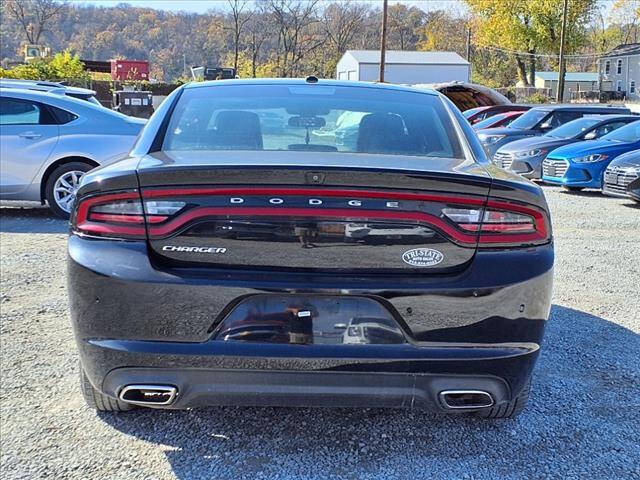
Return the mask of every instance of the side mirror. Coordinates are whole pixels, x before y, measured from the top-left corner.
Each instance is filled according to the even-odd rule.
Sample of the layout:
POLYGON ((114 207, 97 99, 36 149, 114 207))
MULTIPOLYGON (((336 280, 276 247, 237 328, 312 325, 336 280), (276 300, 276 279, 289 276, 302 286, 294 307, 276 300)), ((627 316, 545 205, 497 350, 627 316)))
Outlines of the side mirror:
POLYGON ((589 131, 591 132, 586 133, 583 138, 585 140, 591 140, 596 138, 596 136, 597 136, 595 131, 589 131))
POLYGON ((551 124, 549 122, 545 122, 541 124, 539 128, 541 130, 548 130, 552 128, 551 124))

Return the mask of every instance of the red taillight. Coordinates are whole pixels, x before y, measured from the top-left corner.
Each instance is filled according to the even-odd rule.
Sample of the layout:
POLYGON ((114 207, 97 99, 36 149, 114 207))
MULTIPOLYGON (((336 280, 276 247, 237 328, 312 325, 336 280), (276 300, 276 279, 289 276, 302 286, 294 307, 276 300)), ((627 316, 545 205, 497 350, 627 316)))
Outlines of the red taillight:
POLYGON ((162 223, 185 206, 185 202, 175 201, 144 201, 144 207, 138 192, 123 192, 110 194, 98 195, 81 199, 77 209, 73 225, 76 232, 86 235, 115 238, 122 238, 137 239, 146 238, 145 222, 149 224, 157 224, 162 223))
POLYGON ((500 245, 517 246, 522 245, 543 243, 550 240, 550 230, 546 214, 533 207, 519 205, 508 202, 490 200, 485 208, 470 208, 450 207, 443 209, 443 216, 450 220, 461 229, 470 232, 477 232, 479 236, 479 246, 483 247, 500 245))
POLYGON ((98 195, 81 199, 77 207, 73 225, 74 231, 86 235, 116 238, 145 238, 146 234, 142 205, 139 193, 135 192, 124 192, 102 195, 98 195))

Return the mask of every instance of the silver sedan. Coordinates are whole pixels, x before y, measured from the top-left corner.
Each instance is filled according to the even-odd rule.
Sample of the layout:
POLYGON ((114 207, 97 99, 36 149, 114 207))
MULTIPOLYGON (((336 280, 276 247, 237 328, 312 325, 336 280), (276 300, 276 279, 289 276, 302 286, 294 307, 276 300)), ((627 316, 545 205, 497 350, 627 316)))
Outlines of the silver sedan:
POLYGON ((92 168, 114 162, 129 151, 146 121, 141 119, 129 117, 100 106, 64 95, 16 88, 0 88, 0 200, 46 201, 55 214, 64 218, 68 218, 75 191, 83 174, 92 168))

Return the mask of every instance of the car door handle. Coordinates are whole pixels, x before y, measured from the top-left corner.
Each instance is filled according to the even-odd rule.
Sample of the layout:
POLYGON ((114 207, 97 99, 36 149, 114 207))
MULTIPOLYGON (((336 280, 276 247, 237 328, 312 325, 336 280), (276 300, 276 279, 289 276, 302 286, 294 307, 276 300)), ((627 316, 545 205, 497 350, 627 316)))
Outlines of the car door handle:
POLYGON ((33 132, 23 132, 18 135, 19 137, 29 139, 36 139, 41 137, 43 135, 33 132))

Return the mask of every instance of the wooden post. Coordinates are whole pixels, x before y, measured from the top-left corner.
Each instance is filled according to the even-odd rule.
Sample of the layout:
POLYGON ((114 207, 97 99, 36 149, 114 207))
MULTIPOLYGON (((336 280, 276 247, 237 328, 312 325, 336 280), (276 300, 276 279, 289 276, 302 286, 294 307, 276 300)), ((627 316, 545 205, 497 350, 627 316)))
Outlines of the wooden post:
POLYGON ((568 10, 568 0, 564 0, 563 11, 562 25, 561 34, 560 53, 559 60, 559 73, 558 86, 556 94, 556 100, 559 104, 563 101, 565 81, 565 64, 564 53, 566 37, 566 26, 568 10))
POLYGON ((383 0, 383 13, 382 22, 381 41, 380 52, 381 56, 380 61, 379 78, 379 82, 385 82, 384 75, 385 64, 386 44, 387 22, 387 12, 388 2, 387 0, 383 0))

